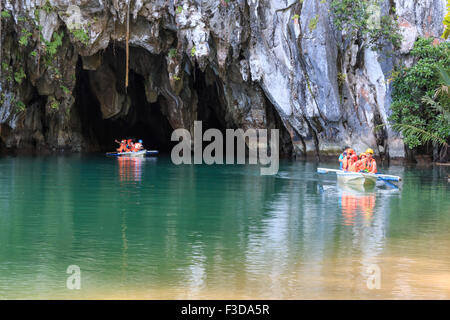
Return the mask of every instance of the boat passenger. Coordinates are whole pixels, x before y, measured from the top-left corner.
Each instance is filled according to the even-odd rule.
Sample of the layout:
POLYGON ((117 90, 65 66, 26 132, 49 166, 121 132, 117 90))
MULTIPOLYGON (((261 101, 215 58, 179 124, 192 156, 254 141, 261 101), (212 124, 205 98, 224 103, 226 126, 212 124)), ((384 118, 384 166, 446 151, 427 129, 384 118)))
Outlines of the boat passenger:
POLYGON ((127 152, 132 152, 134 149, 133 139, 128 139, 127 142, 127 152))
POLYGON ((353 156, 356 155, 353 149, 349 148, 348 150, 347 148, 347 156, 344 158, 343 163, 342 169, 346 171, 348 171, 353 163, 356 161, 354 159, 353 161, 353 156))
POLYGON ((343 168, 343 163, 345 156, 346 158, 347 153, 347 149, 351 148, 347 146, 345 146, 342 153, 340 155, 338 161, 339 159, 340 167, 341 171, 343 168))
POLYGON ((122 139, 120 143, 116 140, 115 142, 120 144, 121 145, 120 146, 117 150, 117 152, 121 153, 122 152, 127 152, 127 141, 122 139))
POLYGON ((359 159, 359 161, 356 156, 355 158, 356 162, 355 160, 354 162, 349 169, 350 172, 358 172, 363 171, 365 167, 364 168, 365 164, 363 159, 359 159))
POLYGON ((366 157, 364 161, 364 171, 371 173, 377 173, 377 170, 376 161, 373 157, 374 152, 373 151, 371 148, 368 148, 365 153, 366 155, 366 157))
POLYGON ((143 149, 143 142, 144 141, 140 140, 138 142, 134 144, 134 146, 133 151, 136 152, 137 152, 143 149))

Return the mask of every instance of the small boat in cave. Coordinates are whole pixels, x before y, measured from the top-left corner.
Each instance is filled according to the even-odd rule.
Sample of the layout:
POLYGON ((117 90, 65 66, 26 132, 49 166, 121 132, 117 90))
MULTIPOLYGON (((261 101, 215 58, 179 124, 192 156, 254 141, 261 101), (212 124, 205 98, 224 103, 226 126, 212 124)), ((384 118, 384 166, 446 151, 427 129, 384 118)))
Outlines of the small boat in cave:
POLYGON ((131 152, 114 152, 106 153, 107 156, 116 157, 133 157, 142 158, 148 156, 155 156, 159 154, 160 153, 156 150, 139 150, 141 151, 131 152))

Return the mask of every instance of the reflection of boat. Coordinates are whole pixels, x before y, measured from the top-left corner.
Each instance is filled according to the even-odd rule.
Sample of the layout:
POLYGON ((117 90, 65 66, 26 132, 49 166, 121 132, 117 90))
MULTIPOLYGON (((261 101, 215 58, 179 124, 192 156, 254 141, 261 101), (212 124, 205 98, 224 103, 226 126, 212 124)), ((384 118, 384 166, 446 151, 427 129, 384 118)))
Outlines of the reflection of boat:
POLYGON ((375 174, 364 173, 350 172, 336 172, 338 182, 344 184, 348 184, 362 186, 371 187, 369 186, 374 186, 378 178, 375 174))
POLYGON ((121 181, 141 181, 142 171, 142 165, 145 160, 139 157, 119 157, 117 158, 119 165, 119 176, 121 181))
POLYGON ((338 184, 340 191, 340 204, 342 212, 342 215, 344 219, 343 224, 346 225, 353 225, 358 215, 362 216, 366 222, 370 222, 373 216, 376 202, 376 196, 375 192, 365 192, 366 190, 363 185, 342 184, 338 184))
POLYGON ((147 156, 156 156, 159 152, 156 150, 140 150, 142 151, 132 152, 125 152, 115 153, 113 152, 105 154, 108 156, 119 157, 134 157, 141 158, 147 156))

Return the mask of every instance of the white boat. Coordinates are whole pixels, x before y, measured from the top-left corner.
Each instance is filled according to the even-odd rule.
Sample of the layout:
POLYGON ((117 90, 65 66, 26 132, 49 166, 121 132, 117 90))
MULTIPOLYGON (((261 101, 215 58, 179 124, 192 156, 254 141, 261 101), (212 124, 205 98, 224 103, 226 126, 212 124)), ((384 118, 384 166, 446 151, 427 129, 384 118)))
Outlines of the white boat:
POLYGON ((117 156, 124 157, 136 157, 141 158, 146 156, 147 150, 140 150, 142 151, 132 152, 128 152, 118 153, 117 156))
POLYGON ((158 151, 156 150, 140 150, 142 151, 132 152, 109 153, 105 154, 108 156, 119 157, 125 157, 142 158, 148 155, 149 156, 154 156, 158 154, 158 151))
POLYGON ((364 186, 373 186, 375 185, 378 178, 378 176, 374 174, 368 173, 347 172, 341 171, 343 172, 336 172, 338 182, 344 184, 348 184, 364 186))

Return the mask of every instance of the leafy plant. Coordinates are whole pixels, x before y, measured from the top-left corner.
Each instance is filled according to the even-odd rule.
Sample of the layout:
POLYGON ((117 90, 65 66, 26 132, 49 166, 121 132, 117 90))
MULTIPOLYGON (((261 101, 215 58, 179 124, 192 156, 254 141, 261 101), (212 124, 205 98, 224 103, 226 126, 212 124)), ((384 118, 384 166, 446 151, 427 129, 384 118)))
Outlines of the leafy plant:
POLYGON ((60 87, 66 95, 70 94, 71 92, 68 88, 63 85, 60 85, 60 87))
POLYGON ((73 35, 75 39, 76 39, 85 45, 88 45, 89 43, 89 37, 87 33, 84 29, 73 29, 75 30, 71 30, 71 32, 73 35))
POLYGON ((52 7, 49 1, 50 0, 46 0, 45 4, 42 7, 42 9, 46 11, 48 13, 50 13, 52 11, 52 7))
POLYGON ((171 59, 173 59, 177 54, 177 50, 175 48, 171 48, 168 53, 168 57, 171 59))
POLYGON ((300 14, 294 14, 292 18, 292 20, 296 21, 297 20, 298 20, 300 16, 298 15, 300 14))
POLYGON ((181 14, 183 10, 183 7, 182 6, 178 6, 176 10, 177 15, 178 14, 181 14))
POLYGON ((20 68, 19 70, 14 73, 14 80, 19 84, 21 84, 23 80, 24 79, 26 78, 26 74, 24 72, 23 68, 20 68))
POLYGON ((445 27, 442 37, 442 38, 447 39, 450 35, 450 0, 448 0, 447 5, 447 13, 445 17, 444 18, 443 23, 445 27))
POLYGON ((316 29, 319 19, 319 15, 316 15, 316 16, 310 19, 309 23, 309 27, 310 31, 314 31, 316 29))
POLYGON ((420 38, 416 42, 411 54, 417 61, 414 65, 408 68, 402 68, 398 71, 398 75, 393 79, 393 88, 391 109, 393 114, 388 118, 395 129, 403 133, 405 144, 412 148, 424 145, 431 141, 443 145, 447 145, 447 141, 450 135, 450 124, 449 120, 450 106, 450 95, 448 94, 450 85, 450 43, 446 42, 434 46, 431 39, 420 38))
POLYGON ((8 11, 4 10, 3 12, 2 10, 0 14, 1 18, 7 18, 11 17, 11 15, 8 11))
POLYGON ((52 96, 48 98, 49 100, 49 104, 48 104, 51 109, 55 110, 59 109, 60 104, 59 103, 53 96, 52 96))
POLYGON ((37 56, 37 53, 34 49, 30 54, 30 56, 35 57, 37 56))
POLYGON ((345 83, 347 77, 346 74, 340 73, 339 72, 337 76, 338 82, 341 85, 345 83))
POLYGON ((368 38, 369 47, 374 50, 381 50, 384 43, 389 42, 397 49, 400 45, 402 37, 399 31, 397 18, 392 11, 389 15, 381 17, 379 23, 374 23, 375 11, 380 11, 380 0, 332 0, 330 4, 330 10, 333 17, 334 23, 338 30, 342 31, 350 37, 356 36, 361 38, 366 37, 368 38))
POLYGON ((16 101, 15 104, 17 112, 22 112, 26 110, 26 105, 21 101, 16 101))
POLYGON ((191 52, 191 56, 194 57, 196 53, 196 47, 194 47, 196 46, 192 47, 191 52))
POLYGON ((52 63, 53 59, 57 52, 59 47, 62 45, 62 41, 64 36, 64 32, 62 30, 61 32, 57 32, 53 33, 51 41, 46 41, 41 35, 41 40, 44 42, 45 46, 45 61, 48 66, 52 63))
POLYGON ((19 44, 22 46, 26 47, 28 44, 28 39, 33 35, 27 29, 23 28, 21 31, 22 34, 20 38, 19 39, 19 44))

